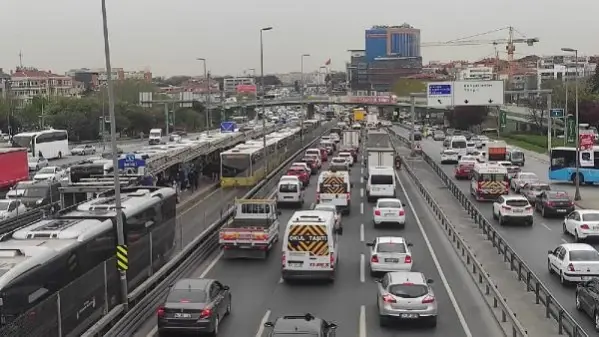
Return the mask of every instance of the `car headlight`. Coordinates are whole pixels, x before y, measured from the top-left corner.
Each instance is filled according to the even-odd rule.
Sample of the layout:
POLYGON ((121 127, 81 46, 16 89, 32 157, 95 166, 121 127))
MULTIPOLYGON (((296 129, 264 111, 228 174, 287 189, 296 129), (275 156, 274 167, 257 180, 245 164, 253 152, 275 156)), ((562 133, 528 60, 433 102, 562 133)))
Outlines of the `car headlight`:
POLYGON ((42 203, 43 201, 43 199, 40 199, 36 201, 37 206, 38 205, 42 203))

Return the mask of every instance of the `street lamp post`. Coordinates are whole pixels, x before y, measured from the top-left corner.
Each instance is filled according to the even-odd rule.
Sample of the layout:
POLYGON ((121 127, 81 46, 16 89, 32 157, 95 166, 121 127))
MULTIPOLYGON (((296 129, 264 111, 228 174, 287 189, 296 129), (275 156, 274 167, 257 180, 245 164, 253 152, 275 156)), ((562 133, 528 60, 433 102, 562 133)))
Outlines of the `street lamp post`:
POLYGON ((207 131, 209 134, 211 129, 210 118, 210 111, 211 113, 210 106, 211 97, 210 86, 210 81, 208 77, 207 69, 206 60, 205 58, 196 58, 196 60, 204 62, 203 63, 203 67, 204 79, 206 82, 206 90, 205 105, 206 125, 207 131))
MULTIPOLYGON (((256 69, 254 68, 250 68, 246 70, 252 72, 252 77, 254 81, 254 84, 256 87, 257 83, 255 83, 256 75, 256 69)), ((257 89, 254 95, 253 102, 254 100, 254 111, 256 111, 257 103, 257 98, 258 92, 257 89)), ((246 109, 246 115, 247 113, 247 107, 246 109)))
POLYGON ((302 111, 300 115, 300 140, 301 144, 303 144, 304 136, 303 124, 304 118, 304 113, 306 114, 305 116, 307 116, 307 111, 305 107, 304 99, 305 91, 304 93, 305 88, 304 69, 304 58, 306 57, 310 57, 310 54, 302 54, 301 56, 300 67, 300 103, 302 111))
POLYGON ((575 195, 574 200, 578 201, 582 199, 580 191, 580 183, 579 179, 580 167, 580 152, 579 129, 579 102, 578 93, 579 81, 578 70, 579 66, 578 59, 578 50, 571 48, 562 48, 561 50, 565 52, 569 52, 574 53, 575 57, 575 115, 576 145, 576 167, 575 190, 575 195))
POLYGON ((265 176, 268 171, 269 167, 269 161, 267 149, 266 127, 265 106, 265 102, 264 98, 265 94, 264 81, 264 63, 263 32, 272 30, 274 27, 266 27, 260 29, 260 63, 261 81, 261 85, 262 95, 260 99, 262 115, 263 138, 263 142, 265 162, 265 169, 266 167, 265 176))
MULTIPOLYGON (((125 245, 122 209, 121 201, 119 176, 116 170, 118 167, 118 153, 116 141, 116 129, 115 106, 114 87, 112 77, 112 72, 110 56, 110 50, 109 37, 107 23, 107 19, 106 0, 101 0, 104 46, 108 93, 111 140, 111 146, 113 165, 115 171, 113 175, 114 179, 116 216, 117 230, 117 243, 120 247, 125 245)), ((125 270, 119 268, 120 279, 120 283, 122 302, 126 312, 128 309, 128 298, 127 275, 125 270)))

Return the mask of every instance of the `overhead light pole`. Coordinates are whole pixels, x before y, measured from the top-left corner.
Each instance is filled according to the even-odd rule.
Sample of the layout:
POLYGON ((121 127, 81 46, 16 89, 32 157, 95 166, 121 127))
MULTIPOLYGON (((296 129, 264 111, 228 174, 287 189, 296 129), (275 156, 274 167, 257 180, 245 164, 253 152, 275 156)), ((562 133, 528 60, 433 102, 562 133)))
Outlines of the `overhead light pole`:
MULTIPOLYGON (((109 107, 111 147, 112 156, 114 171, 115 204, 116 212, 117 236, 117 244, 124 247, 125 245, 123 220, 120 187, 120 183, 118 171, 118 153, 116 139, 116 129, 115 106, 114 87, 112 78, 112 74, 109 37, 107 23, 107 19, 106 0, 101 0, 104 46, 106 71, 107 75, 107 86, 109 107)), ((119 268, 120 279, 121 301, 126 311, 128 310, 128 296, 127 277, 126 270, 119 268)))
POLYGON ((206 63, 207 63, 205 58, 196 58, 196 60, 204 62, 203 63, 203 69, 204 79, 206 82, 206 90, 205 105, 205 109, 206 123, 207 133, 210 133, 211 128, 210 119, 211 121, 210 114, 211 95, 210 84, 210 79, 208 78, 207 67, 206 63))
MULTIPOLYGON (((579 129, 579 99, 578 95, 579 81, 579 76, 578 72, 579 68, 578 55, 578 50, 571 48, 561 48, 562 51, 567 52, 574 53, 575 57, 575 113, 576 147, 576 168, 575 189, 575 193, 574 200, 578 201, 582 199, 580 191, 580 152, 579 129)), ((567 128, 567 122, 566 125, 567 128)))
POLYGON ((303 144, 304 136, 304 132, 303 125, 304 117, 307 117, 307 111, 305 107, 304 98, 305 93, 304 64, 304 58, 309 57, 310 57, 310 54, 302 54, 300 60, 301 58, 300 65, 300 104, 302 111, 300 115, 300 140, 301 144, 303 144))
POLYGON ((265 94, 264 79, 264 55, 263 34, 265 31, 269 31, 273 29, 273 27, 266 27, 260 29, 260 62, 261 82, 261 86, 262 94, 260 99, 262 115, 263 138, 263 142, 265 162, 265 177, 267 173, 269 166, 269 161, 267 149, 266 127, 265 106, 265 102, 264 98, 265 94))

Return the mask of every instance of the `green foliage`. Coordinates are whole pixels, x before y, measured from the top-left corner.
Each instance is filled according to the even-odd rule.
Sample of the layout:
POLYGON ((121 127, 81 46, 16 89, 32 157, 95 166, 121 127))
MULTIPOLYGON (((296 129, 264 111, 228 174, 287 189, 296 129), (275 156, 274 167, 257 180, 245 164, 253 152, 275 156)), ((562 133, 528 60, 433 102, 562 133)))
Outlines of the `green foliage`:
POLYGON ((457 106, 452 110, 450 110, 445 113, 445 117, 449 122, 451 127, 463 130, 468 130, 472 126, 479 125, 487 118, 488 114, 488 107, 484 106, 457 106))

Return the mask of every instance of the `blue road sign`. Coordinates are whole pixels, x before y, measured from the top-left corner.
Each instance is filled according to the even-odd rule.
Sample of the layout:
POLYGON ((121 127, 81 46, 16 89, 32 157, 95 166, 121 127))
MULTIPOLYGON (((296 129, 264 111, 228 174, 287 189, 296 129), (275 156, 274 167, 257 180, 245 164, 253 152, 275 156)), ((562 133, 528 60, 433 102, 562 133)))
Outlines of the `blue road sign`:
POLYGON ((442 84, 434 85, 436 84, 433 84, 429 85, 429 90, 428 94, 432 96, 447 96, 452 94, 452 85, 450 84, 442 84))
POLYGON ((221 133, 233 133, 237 127, 236 123, 228 121, 229 122, 221 122, 221 124, 220 129, 221 133))
POLYGON ((118 163, 119 169, 123 170, 124 169, 133 168, 131 169, 136 169, 140 167, 145 167, 146 163, 144 159, 142 159, 134 154, 130 153, 125 155, 125 158, 123 158, 119 159, 118 163))
POLYGON ((550 117, 553 118, 563 118, 565 114, 565 113, 564 109, 556 108, 550 110, 550 117))

